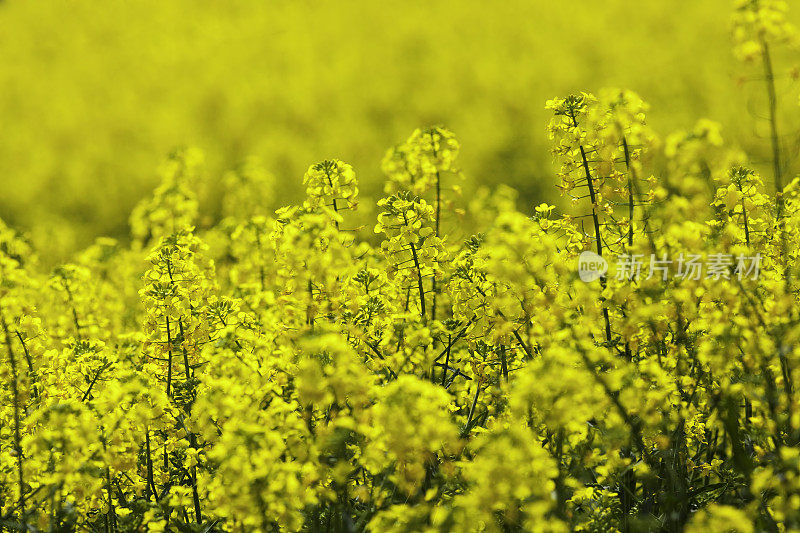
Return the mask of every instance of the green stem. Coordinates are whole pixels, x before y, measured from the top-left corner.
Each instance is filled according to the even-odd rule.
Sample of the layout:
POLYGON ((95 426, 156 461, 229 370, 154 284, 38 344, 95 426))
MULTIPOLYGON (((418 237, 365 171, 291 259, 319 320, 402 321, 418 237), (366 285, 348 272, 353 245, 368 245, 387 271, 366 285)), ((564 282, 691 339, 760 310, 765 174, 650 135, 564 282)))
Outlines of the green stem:
MULTIPOLYGON (((440 235, 441 199, 441 180, 440 173, 437 169, 436 174, 436 204, 435 227, 435 235, 438 239, 440 235)), ((432 278, 432 295, 431 320, 436 320, 437 300, 436 265, 434 263, 434 272, 432 278)), ((434 149, 434 157, 436 157, 436 152, 434 149)))
POLYGON ((166 392, 167 396, 171 398, 172 364, 172 340, 170 324, 169 316, 166 317, 167 345, 168 347, 167 382, 166 392))
MULTIPOLYGON (((582 164, 590 195, 590 199, 592 206, 592 217, 595 235, 597 255, 602 257, 603 250, 599 218, 597 214, 597 198, 589 165, 585 150, 582 144, 578 144, 582 160, 582 164)), ((602 309, 605 325, 605 335, 607 343, 611 344, 611 330, 609 312, 607 306, 603 302, 602 309)), ((573 112, 571 115, 574 127, 578 127, 576 116, 573 112)), ((605 290, 606 286, 606 280, 602 276, 600 279, 602 289, 605 290)), ((601 297, 601 303, 605 299, 601 297)))
POLYGON ((149 494, 151 490, 153 495, 156 499, 158 497, 157 490, 154 482, 153 465, 151 451, 149 428, 145 428, 145 443, 147 478, 147 484, 148 502, 149 500, 149 494))
POLYGON ((29 351, 25 342, 21 335, 18 329, 15 333, 23 349, 23 353, 28 367, 32 382, 32 390, 33 396, 36 400, 38 397, 38 391, 36 385, 37 380, 32 361, 29 351))
POLYGON ((623 136, 622 141, 626 166, 629 172, 627 177, 628 195, 629 226, 628 233, 628 247, 632 249, 633 243, 634 229, 633 224, 635 212, 634 210, 635 204, 634 205, 633 178, 633 173, 631 167, 631 162, 628 144, 626 138, 623 136))
POLYGON ((787 258, 787 241, 786 237, 784 215, 783 180, 781 162, 780 138, 778 133, 777 100, 775 85, 775 80, 769 45, 762 36, 761 42, 762 48, 762 59, 768 102, 770 129, 770 135, 772 151, 773 174, 776 199, 776 212, 780 242, 780 252, 784 265, 784 278, 787 290, 789 289, 790 277, 790 269, 787 258))
POLYGON ((20 402, 19 398, 18 381, 18 376, 16 364, 16 359, 12 345, 9 328, 4 314, 0 311, 0 325, 2 325, 5 342, 9 358, 12 377, 12 392, 14 416, 14 447, 17 457, 17 468, 19 491, 18 505, 20 512, 21 522, 25 531, 28 529, 26 521, 26 510, 23 453, 21 442, 20 402))

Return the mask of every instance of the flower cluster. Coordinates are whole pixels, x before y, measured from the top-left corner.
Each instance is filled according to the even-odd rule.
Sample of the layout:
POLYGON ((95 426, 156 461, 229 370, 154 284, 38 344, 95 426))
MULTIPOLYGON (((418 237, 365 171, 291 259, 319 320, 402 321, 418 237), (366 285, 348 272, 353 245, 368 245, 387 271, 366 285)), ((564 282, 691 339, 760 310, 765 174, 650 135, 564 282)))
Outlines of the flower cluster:
MULTIPOLYGON (((800 179, 772 191, 742 153, 727 146, 717 125, 706 120, 661 142, 646 122, 647 105, 631 91, 610 90, 551 99, 550 137, 560 170, 558 188, 574 200, 566 212, 545 203, 521 213, 511 190, 478 191, 468 203, 455 196, 459 144, 442 126, 416 131, 383 160, 389 184, 372 234, 358 226, 358 185, 353 167, 336 159, 312 165, 303 179, 308 194, 302 203, 269 210, 272 178, 251 159, 225 177, 222 220, 205 224, 195 191, 206 186, 201 154, 195 149, 178 150, 163 167, 162 182, 131 216, 131 245, 103 238, 53 271, 46 271, 23 235, 0 222, 0 527, 21 531, 164 531, 254 533, 278 531, 800 531, 800 319, 797 282, 800 241, 800 179), (585 283, 574 266, 584 252, 603 258, 720 257, 714 276, 620 275, 585 283), (737 275, 733 258, 759 257, 758 276, 737 275), (465 238, 450 215, 459 211, 473 220, 477 231, 465 238)), ((767 25, 777 4, 763 2, 756 19, 767 25)))

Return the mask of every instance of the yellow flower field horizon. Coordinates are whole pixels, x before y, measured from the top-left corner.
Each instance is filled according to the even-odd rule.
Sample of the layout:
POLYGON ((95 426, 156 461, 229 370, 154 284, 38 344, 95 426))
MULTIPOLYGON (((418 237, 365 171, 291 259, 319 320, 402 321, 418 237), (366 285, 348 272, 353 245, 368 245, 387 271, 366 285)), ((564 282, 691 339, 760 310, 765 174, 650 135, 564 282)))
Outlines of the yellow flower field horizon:
POLYGON ((114 0, 105 3, 54 1, 45 7, 34 2, 6 1, 0 7, 2 54, 0 58, 0 112, 6 133, 0 147, 0 217, 32 233, 39 246, 60 261, 100 236, 126 237, 128 212, 157 185, 157 166, 177 146, 198 145, 206 154, 210 187, 205 200, 216 217, 222 175, 252 155, 260 159, 266 170, 279 178, 272 209, 302 198, 301 174, 313 162, 332 157, 348 160, 360 174, 363 193, 376 200, 381 190, 380 160, 386 147, 398 143, 415 127, 441 123, 455 132, 466 148, 462 165, 467 176, 465 187, 509 185, 521 191, 520 208, 558 199, 548 185, 554 166, 541 125, 548 117, 541 103, 555 95, 610 86, 634 89, 653 106, 648 119, 659 134, 690 128, 699 115, 722 123, 724 137, 766 161, 762 142, 754 142, 752 120, 761 94, 738 68, 731 50, 728 0, 660 2, 508 2, 496 5, 471 0, 456 3, 443 1, 374 3, 361 1, 304 2, 125 2, 114 0))

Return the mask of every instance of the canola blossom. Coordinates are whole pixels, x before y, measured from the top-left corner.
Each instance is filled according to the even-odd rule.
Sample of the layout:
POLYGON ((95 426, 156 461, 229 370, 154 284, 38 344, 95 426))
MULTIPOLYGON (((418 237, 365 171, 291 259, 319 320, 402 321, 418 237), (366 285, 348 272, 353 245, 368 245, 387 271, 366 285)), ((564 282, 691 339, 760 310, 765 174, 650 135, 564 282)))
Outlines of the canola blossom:
POLYGON ((800 178, 785 176, 770 47, 791 46, 795 36, 781 1, 738 1, 733 23, 736 52, 747 68, 764 68, 773 165, 767 172, 724 141, 719 124, 706 120, 662 139, 647 123, 648 106, 634 91, 615 89, 552 98, 544 105, 553 117, 546 128, 558 170, 552 183, 573 206, 568 212, 542 202, 529 215, 517 210, 515 193, 506 187, 462 197, 461 144, 443 125, 418 129, 384 155, 385 196, 376 202, 377 218, 363 224, 357 169, 336 158, 312 164, 301 180, 306 199, 274 211, 267 208, 277 180, 251 158, 222 177, 221 219, 208 224, 198 192, 209 184, 203 154, 196 147, 173 150, 160 168, 161 184, 130 213, 130 242, 102 238, 57 268, 47 268, 24 232, 0 222, 0 530, 66 532, 417 532, 800 531, 800 260, 800 178), (640 256, 658 264, 658 271, 633 268, 586 277, 578 270, 587 251, 595 264, 640 256), (688 257, 717 257, 712 271, 682 272, 688 257), (747 272, 734 258, 759 258, 747 272))

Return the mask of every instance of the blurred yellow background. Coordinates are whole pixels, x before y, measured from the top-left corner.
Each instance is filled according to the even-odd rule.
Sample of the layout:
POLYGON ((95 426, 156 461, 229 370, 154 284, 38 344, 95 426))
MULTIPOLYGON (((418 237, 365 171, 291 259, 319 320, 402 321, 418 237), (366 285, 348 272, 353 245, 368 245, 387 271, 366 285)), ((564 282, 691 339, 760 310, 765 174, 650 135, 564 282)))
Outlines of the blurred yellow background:
MULTIPOLYGON (((0 149, 0 218, 29 230, 35 241, 55 255, 64 255, 103 234, 125 236, 130 209, 156 185, 158 163, 175 145, 198 145, 207 155, 213 213, 215 184, 223 172, 250 154, 259 156, 281 186, 275 193, 275 207, 299 198, 303 171, 312 163, 335 156, 355 165, 365 197, 376 198, 382 187, 379 162, 388 147, 405 139, 414 128, 439 122, 454 131, 462 143, 461 165, 471 184, 505 183, 520 189, 522 208, 554 198, 544 100, 571 92, 617 85, 635 90, 651 103, 650 122, 659 133, 690 127, 701 115, 723 123, 725 136, 734 143, 752 136, 759 101, 739 78, 745 75, 732 57, 729 34, 730 0, 479 1, 475 0, 339 1, 117 1, 56 0, 49 2, 6 0, 0 4, 0 105, 3 133, 0 149)), ((745 146, 758 159, 761 146, 745 146)), ((797 107, 795 91, 787 102, 797 107)))

